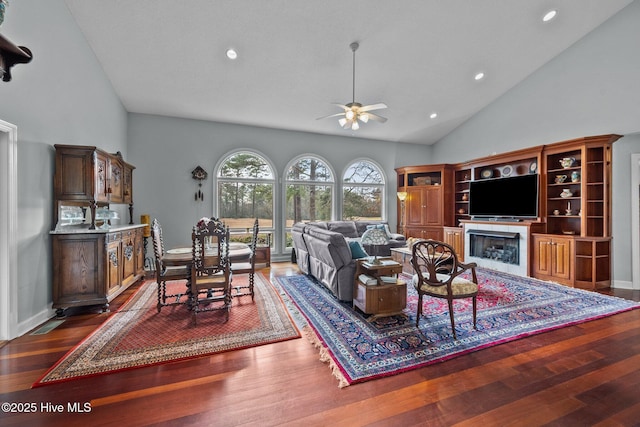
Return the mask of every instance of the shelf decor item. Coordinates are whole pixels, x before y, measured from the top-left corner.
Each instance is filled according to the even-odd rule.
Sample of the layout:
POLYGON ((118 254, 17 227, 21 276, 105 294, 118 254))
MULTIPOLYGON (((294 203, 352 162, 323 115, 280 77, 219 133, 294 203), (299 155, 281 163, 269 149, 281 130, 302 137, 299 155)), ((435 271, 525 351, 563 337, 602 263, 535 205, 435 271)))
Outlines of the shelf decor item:
POLYGON ((573 193, 569 190, 571 189, 566 188, 560 193, 560 197, 564 198, 568 198, 573 196, 573 193))
POLYGON ((575 182, 579 182, 580 178, 580 173, 577 171, 573 171, 571 175, 571 181, 575 183, 575 182))
POLYGON ((562 167, 566 169, 572 167, 575 163, 576 159, 573 157, 565 157, 559 160, 559 161, 562 167))
POLYGON ((537 170, 538 166, 536 160, 529 165, 529 172, 532 173, 532 174, 537 172, 537 170))
POLYGON ((564 183, 567 178, 567 175, 556 175, 555 182, 555 183, 560 184, 560 183, 564 183))
POLYGON ((506 177, 510 176, 513 172, 513 168, 511 165, 507 165, 503 167, 501 171, 501 175, 504 177, 506 177))
POLYGON ((493 170, 491 169, 485 169, 481 171, 481 177, 485 179, 493 177, 493 170))

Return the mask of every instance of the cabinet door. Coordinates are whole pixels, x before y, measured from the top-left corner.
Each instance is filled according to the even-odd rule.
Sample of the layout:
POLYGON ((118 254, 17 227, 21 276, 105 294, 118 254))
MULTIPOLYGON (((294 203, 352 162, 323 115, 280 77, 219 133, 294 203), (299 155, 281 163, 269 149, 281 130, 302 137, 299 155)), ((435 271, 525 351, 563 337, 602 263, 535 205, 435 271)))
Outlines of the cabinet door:
POLYGON ((552 243, 553 271, 554 277, 569 279, 571 278, 571 240, 555 238, 552 243))
POLYGON ((107 156, 100 152, 95 152, 94 157, 93 180, 95 187, 94 193, 96 201, 101 202, 109 202, 109 189, 108 185, 109 175, 109 160, 107 156))
POLYGON ((108 191, 109 193, 111 203, 123 203, 124 177, 124 173, 122 163, 115 157, 111 157, 109 163, 109 187, 108 191))
POLYGON ((462 229, 456 228, 450 228, 444 227, 444 239, 443 241, 453 247, 460 261, 464 260, 463 259, 464 243, 464 235, 462 229))
POLYGON ((423 189, 424 215, 424 225, 442 225, 442 221, 441 196, 441 186, 433 186, 423 189))
POLYGON ((131 230, 122 233, 121 249, 122 251, 122 277, 121 282, 126 286, 131 283, 134 279, 136 268, 135 245, 135 230, 131 230))
POLYGON ((423 225, 423 212, 425 208, 425 204, 423 198, 423 192, 421 188, 409 188, 407 192, 408 196, 406 200, 406 206, 405 204, 407 219, 407 224, 405 224, 409 226, 416 225, 423 225))
POLYGON ((534 277, 545 276, 553 276, 552 255, 552 242, 551 238, 540 236, 533 236, 533 267, 534 277))
POLYGON ((101 299, 104 295, 102 276, 103 255, 104 241, 96 235, 78 235, 71 234, 67 235, 52 235, 53 268, 53 290, 52 295, 54 308, 65 306, 79 305, 84 301, 95 304, 104 303, 101 299))
POLYGON ((121 251, 121 244, 120 240, 109 243, 107 246, 106 267, 106 295, 111 294, 119 288, 121 283, 121 258, 122 260, 121 251))
POLYGON ((133 203, 132 192, 132 179, 133 169, 130 165, 124 164, 123 169, 123 203, 129 204, 133 203))
POLYGON ((137 228, 135 234, 135 244, 134 242, 135 250, 135 270, 136 274, 144 274, 145 265, 144 241, 143 232, 143 228, 137 228))

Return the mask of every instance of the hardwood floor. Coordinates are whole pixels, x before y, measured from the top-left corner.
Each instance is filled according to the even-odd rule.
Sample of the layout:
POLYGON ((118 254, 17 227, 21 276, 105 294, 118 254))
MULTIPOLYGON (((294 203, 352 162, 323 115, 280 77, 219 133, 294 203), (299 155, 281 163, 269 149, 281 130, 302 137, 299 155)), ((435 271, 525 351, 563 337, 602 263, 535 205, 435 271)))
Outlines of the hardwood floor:
MULTIPOLYGON (((309 426, 325 425, 348 426, 370 425, 375 426, 468 426, 543 425, 570 426, 600 425, 639 426, 640 420, 640 310, 633 311, 503 344, 421 369, 340 389, 326 364, 319 361, 318 352, 305 338, 202 358, 100 376, 32 389, 31 385, 70 349, 105 320, 108 314, 85 313, 68 317, 64 323, 45 335, 23 335, 0 348, 0 402, 35 410, 30 413, 0 412, 0 426, 110 425, 127 426, 151 425, 200 426, 274 425, 309 426), (68 406, 75 404, 86 412, 70 413, 68 406), (62 412, 50 412, 62 405, 62 412)), ((297 271, 294 264, 274 263, 270 274, 285 274, 297 271)), ((111 304, 114 311, 133 291, 133 287, 111 304)), ((625 296, 638 300, 638 294, 627 291, 625 296)))

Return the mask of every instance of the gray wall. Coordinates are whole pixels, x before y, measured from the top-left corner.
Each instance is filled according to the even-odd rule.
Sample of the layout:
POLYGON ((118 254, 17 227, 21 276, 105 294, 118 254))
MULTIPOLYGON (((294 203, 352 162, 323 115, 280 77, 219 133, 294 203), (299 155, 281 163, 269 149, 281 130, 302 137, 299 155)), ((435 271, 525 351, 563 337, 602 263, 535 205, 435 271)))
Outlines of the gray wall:
MULTIPOLYGON (((282 179, 287 164, 298 155, 315 154, 326 160, 333 168, 339 181, 346 167, 355 160, 363 158, 371 159, 383 168, 387 181, 387 218, 394 229, 396 221, 396 177, 394 168, 403 165, 431 163, 429 147, 346 137, 332 137, 315 134, 237 125, 140 114, 129 114, 129 161, 137 167, 134 176, 134 190, 136 217, 144 213, 158 218, 162 225, 166 247, 189 243, 191 228, 199 217, 214 215, 213 189, 215 169, 221 159, 231 151, 239 149, 256 150, 272 162, 278 179, 282 179), (194 194, 198 183, 191 178, 191 171, 199 164, 210 175, 201 188, 205 196, 204 202, 194 201, 194 194)), ((276 199, 276 221, 282 221, 283 200, 276 199)), ((283 236, 276 236, 276 244, 280 242, 283 236)), ((277 185, 282 188, 280 180, 277 185)))
POLYGON ((433 158, 438 162, 454 162, 527 147, 586 136, 615 133, 627 136, 614 143, 613 156, 613 223, 614 281, 631 282, 631 267, 630 166, 629 153, 640 153, 640 87, 637 83, 640 73, 640 1, 636 0, 623 10, 534 73, 521 83, 433 146, 433 158), (464 151, 465 159, 459 158, 464 151))
POLYGON ((23 333, 51 316, 51 265, 49 232, 52 228, 52 187, 54 167, 54 144, 95 145, 112 152, 120 150, 126 156, 126 137, 127 115, 95 57, 62 0, 22 0, 10 2, 1 29, 3 35, 17 44, 27 46, 32 52, 34 57, 30 64, 15 65, 11 83, 0 82, 0 119, 18 126, 18 284, 20 291, 18 295, 18 332, 23 333))

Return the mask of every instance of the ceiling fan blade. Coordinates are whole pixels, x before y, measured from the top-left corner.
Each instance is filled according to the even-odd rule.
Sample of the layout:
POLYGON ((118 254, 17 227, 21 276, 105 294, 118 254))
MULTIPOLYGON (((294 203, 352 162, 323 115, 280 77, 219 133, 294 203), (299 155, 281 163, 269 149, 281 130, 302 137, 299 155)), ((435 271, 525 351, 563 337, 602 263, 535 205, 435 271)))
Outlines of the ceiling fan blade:
POLYGON ((342 113, 338 113, 325 116, 317 118, 316 120, 326 119, 329 118, 343 116, 345 115, 345 112, 340 112, 342 113))
POLYGON ((386 118, 370 112, 365 113, 368 115, 370 120, 373 120, 383 123, 387 121, 387 118, 386 118))
POLYGON ((387 105, 383 103, 378 103, 376 104, 368 105, 360 107, 359 110, 359 111, 363 112, 375 110, 379 109, 383 109, 387 108, 387 105))
POLYGON ((334 105, 344 109, 345 110, 347 110, 351 108, 346 105, 338 103, 332 103, 332 105, 334 105))

